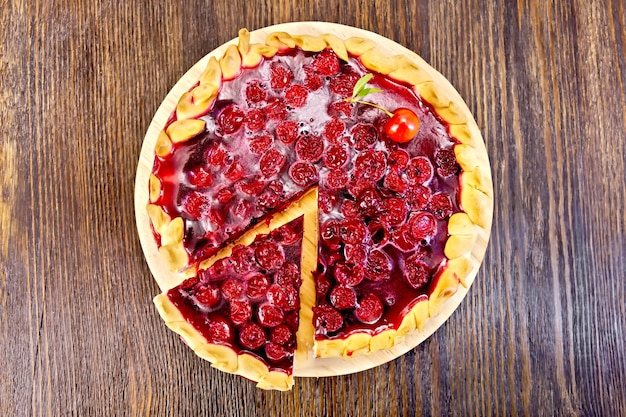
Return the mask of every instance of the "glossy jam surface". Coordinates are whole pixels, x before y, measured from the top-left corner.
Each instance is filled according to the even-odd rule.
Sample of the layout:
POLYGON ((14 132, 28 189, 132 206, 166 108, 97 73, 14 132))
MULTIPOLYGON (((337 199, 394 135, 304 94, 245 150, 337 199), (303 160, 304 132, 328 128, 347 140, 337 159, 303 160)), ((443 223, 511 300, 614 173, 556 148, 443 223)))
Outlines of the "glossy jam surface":
POLYGON ((197 276, 188 279, 167 293, 170 300, 179 310, 187 321, 204 336, 208 343, 229 346, 238 354, 250 354, 267 364, 269 368, 291 374, 293 366, 293 356, 296 345, 295 335, 298 327, 299 293, 301 282, 300 268, 303 218, 301 217, 265 235, 258 235, 250 246, 236 246, 231 256, 218 261, 207 269, 198 271, 197 276))
POLYGON ((162 194, 157 202, 171 217, 182 217, 185 222, 184 244, 192 261, 205 258, 264 218, 285 207, 312 187, 319 186, 319 264, 316 272, 317 306, 313 309, 317 339, 341 338, 358 331, 376 333, 389 328, 397 328, 408 310, 417 302, 426 298, 436 278, 447 265, 443 251, 447 238, 447 219, 460 209, 458 202, 460 169, 454 155, 455 140, 450 136, 447 124, 410 88, 381 75, 375 75, 368 85, 383 90, 366 96, 365 100, 393 111, 400 108, 410 109, 418 116, 420 124, 416 137, 405 143, 397 143, 386 137, 384 126, 389 118, 383 111, 367 104, 347 102, 357 81, 366 71, 358 60, 340 61, 331 50, 313 54, 294 50, 264 61, 256 68, 243 70, 236 79, 224 82, 217 100, 210 112, 201 118, 206 122, 206 131, 186 142, 174 145, 173 153, 164 158, 156 157, 153 172, 162 181, 162 194))

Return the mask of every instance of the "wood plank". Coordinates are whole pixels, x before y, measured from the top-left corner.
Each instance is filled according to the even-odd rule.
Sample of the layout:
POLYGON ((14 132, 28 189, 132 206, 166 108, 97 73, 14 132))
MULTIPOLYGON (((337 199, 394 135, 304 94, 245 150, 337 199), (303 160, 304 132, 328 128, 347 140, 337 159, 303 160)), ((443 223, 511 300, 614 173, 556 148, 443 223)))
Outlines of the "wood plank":
POLYGON ((618 0, 452 2, 399 0, 395 2, 248 0, 213 1, 95 2, 0 0, 0 299, 0 412, 6 415, 260 415, 275 416, 340 415, 612 415, 626 415, 626 302, 625 136, 626 126, 626 5, 618 0), (250 383, 208 367, 187 348, 164 331, 150 300, 159 290, 143 257, 135 227, 134 180, 142 140, 160 103, 183 73, 213 49, 233 38, 240 27, 255 29, 291 21, 332 21, 376 32, 415 51, 454 84, 476 117, 492 163, 496 199, 493 229, 484 264, 466 298, 449 320, 426 341, 395 360, 353 375, 300 379, 289 393, 260 392, 250 383))

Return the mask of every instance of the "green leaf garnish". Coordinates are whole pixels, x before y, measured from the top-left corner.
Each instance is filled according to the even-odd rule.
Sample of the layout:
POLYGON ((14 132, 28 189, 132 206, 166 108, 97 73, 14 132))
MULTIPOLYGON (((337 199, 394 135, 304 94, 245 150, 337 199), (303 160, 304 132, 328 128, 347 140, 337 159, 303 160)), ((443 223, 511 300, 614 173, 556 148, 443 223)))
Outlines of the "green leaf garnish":
POLYGON ((360 78, 356 83, 353 89, 352 97, 348 98, 345 98, 345 101, 351 103, 357 103, 366 105, 371 106, 380 110, 387 114, 391 118, 393 114, 381 106, 377 104, 366 101, 360 100, 370 94, 374 93, 383 92, 381 89, 373 87, 366 88, 367 83, 373 78, 373 73, 367 73, 360 78))
POLYGON ((365 88, 366 84, 373 78, 373 74, 369 73, 367 73, 358 80, 355 85, 353 89, 353 93, 352 98, 358 97, 362 97, 364 96, 360 95, 361 91, 365 88))
POLYGON ((362 98, 370 94, 375 93, 382 92, 383 90, 378 88, 372 87, 368 88, 364 88, 358 93, 356 97, 358 98, 362 98))

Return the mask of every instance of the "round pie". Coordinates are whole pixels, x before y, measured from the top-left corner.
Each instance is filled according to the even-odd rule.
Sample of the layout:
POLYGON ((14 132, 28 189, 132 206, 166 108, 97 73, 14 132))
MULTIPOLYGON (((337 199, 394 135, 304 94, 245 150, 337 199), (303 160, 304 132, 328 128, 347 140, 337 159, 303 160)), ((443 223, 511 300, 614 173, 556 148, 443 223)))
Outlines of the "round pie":
POLYGON ((465 103, 442 76, 411 52, 388 54, 389 41, 361 30, 358 36, 344 36, 345 26, 322 24, 305 33, 295 24, 251 34, 242 28, 237 39, 213 52, 202 64, 203 70, 170 107, 169 117, 145 141, 137 182, 138 225, 149 264, 163 291, 154 301, 163 319, 197 354, 221 370, 242 375, 266 389, 289 389, 300 369, 329 371, 322 361, 337 358, 346 366, 338 374, 367 368, 358 358, 410 349, 439 326, 456 307, 471 284, 484 255, 492 218, 493 192, 488 157, 478 129, 465 103))

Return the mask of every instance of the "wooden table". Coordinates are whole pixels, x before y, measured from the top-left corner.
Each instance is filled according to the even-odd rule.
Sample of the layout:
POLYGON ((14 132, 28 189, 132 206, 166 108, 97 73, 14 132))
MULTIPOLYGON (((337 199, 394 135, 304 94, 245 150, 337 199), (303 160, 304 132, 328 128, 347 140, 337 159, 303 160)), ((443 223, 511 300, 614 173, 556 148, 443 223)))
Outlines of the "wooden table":
POLYGON ((224 1, 82 2, 0 0, 0 385, 0 415, 96 416, 139 415, 169 416, 210 415, 330 416, 419 415, 626 415, 626 210, 626 140, 626 5, 620 0, 591 1, 393 2, 348 0, 342 7, 331 1, 224 1), (432 337, 399 359, 357 375, 297 380, 293 392, 262 392, 243 379, 211 369, 164 327, 150 300, 158 291, 140 249, 133 207, 134 176, 141 144, 151 118, 172 85, 203 55, 235 36, 240 26, 255 29, 276 23, 307 20, 334 21, 379 33, 416 51, 449 79, 466 100, 482 131, 491 158, 496 198, 492 238, 482 270, 460 308, 432 337))

